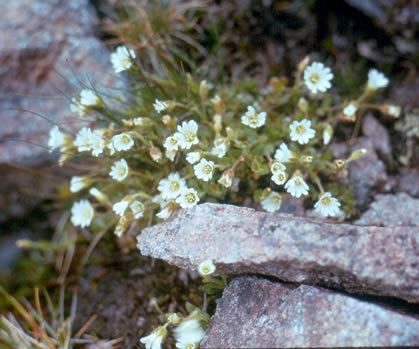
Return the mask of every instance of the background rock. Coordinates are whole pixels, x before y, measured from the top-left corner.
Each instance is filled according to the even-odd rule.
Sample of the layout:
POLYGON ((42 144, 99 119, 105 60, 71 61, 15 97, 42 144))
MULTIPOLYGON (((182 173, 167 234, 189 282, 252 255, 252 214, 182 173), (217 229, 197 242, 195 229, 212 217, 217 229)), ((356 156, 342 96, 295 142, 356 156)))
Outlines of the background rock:
POLYGON ((34 178, 30 178, 30 170, 23 174, 12 166, 3 166, 0 175, 2 190, 7 188, 8 195, 13 197, 10 201, 2 195, 0 199, 0 207, 5 209, 0 216, 20 215, 40 201, 38 196, 18 196, 24 188, 29 189, 51 187, 50 177, 43 174, 46 160, 55 160, 56 156, 49 154, 45 148, 47 141, 47 134, 53 124, 35 113, 40 114, 60 125, 71 133, 87 123, 70 113, 69 100, 72 94, 94 82, 97 90, 106 91, 108 87, 123 87, 122 82, 115 77, 109 61, 109 52, 97 36, 98 19, 88 0, 15 0, 2 7, 0 18, 0 87, 0 117, 2 124, 0 131, 0 164, 7 163, 36 166, 34 178))
POLYGON ((364 213, 361 216, 355 223, 362 225, 387 226, 419 226, 419 200, 411 198, 410 196, 404 193, 379 195, 375 196, 375 201, 371 204, 369 209, 364 213))
POLYGON ((201 348, 238 348, 309 347, 396 346, 419 345, 419 320, 403 314, 341 294, 314 287, 303 285, 298 286, 279 283, 253 277, 238 277, 229 284, 217 306, 217 310, 212 319, 205 338, 201 344, 201 348))
POLYGON ((196 269, 200 262, 210 259, 214 261, 220 273, 229 274, 253 273, 273 276, 291 282, 323 285, 355 292, 398 297, 411 302, 419 302, 419 288, 418 247, 419 227, 367 227, 345 224, 332 224, 288 215, 257 212, 251 209, 227 205, 203 204, 188 210, 183 210, 173 219, 144 230, 138 238, 138 246, 142 254, 161 259, 183 268, 196 269))
POLYGON ((419 197, 419 169, 414 169, 402 168, 398 181, 397 186, 399 191, 407 193, 413 197, 419 197))

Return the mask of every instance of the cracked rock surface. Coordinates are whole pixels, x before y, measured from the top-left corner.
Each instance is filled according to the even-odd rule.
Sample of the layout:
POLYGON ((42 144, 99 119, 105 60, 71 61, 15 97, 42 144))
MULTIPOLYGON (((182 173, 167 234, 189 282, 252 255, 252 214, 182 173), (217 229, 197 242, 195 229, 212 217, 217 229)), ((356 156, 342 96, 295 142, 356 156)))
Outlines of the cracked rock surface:
POLYGON ((342 294, 315 287, 304 285, 293 285, 270 281, 262 278, 242 276, 233 279, 224 292, 223 296, 218 303, 216 312, 212 319, 205 338, 201 344, 201 348, 244 348, 300 347, 409 346, 419 345, 419 319, 394 311, 393 309, 370 303, 342 294))
POLYGON ((138 237, 138 246, 142 254, 161 259, 185 269, 196 269, 201 261, 212 259, 220 273, 233 275, 250 273, 273 276, 285 281, 330 287, 363 294, 398 297, 412 303, 419 303, 419 226, 368 227, 346 224, 335 224, 282 214, 271 214, 228 205, 210 204, 201 204, 189 210, 183 210, 173 219, 146 229, 138 237))

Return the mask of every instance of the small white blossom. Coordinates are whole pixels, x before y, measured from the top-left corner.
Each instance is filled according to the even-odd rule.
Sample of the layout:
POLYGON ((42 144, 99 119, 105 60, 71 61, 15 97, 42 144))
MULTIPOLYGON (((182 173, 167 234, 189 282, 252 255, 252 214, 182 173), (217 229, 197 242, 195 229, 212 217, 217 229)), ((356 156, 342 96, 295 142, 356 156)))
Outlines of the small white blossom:
POLYGON ((388 86, 389 82, 388 78, 381 72, 375 69, 370 69, 368 73, 368 77, 367 88, 373 90, 379 89, 380 88, 384 88, 388 86))
POLYGON ((211 151, 211 154, 218 157, 218 158, 222 158, 226 155, 227 149, 227 142, 224 138, 220 137, 221 138, 217 138, 214 142, 214 145, 211 151))
POLYGON ((166 200, 174 199, 178 197, 183 189, 186 187, 186 183, 185 179, 181 178, 180 174, 176 172, 177 173, 171 173, 168 177, 163 179, 159 182, 158 189, 161 193, 161 197, 166 200))
POLYGON ((294 176, 290 179, 288 181, 285 185, 285 189, 286 189, 288 193, 297 198, 301 197, 303 195, 307 195, 309 190, 308 186, 302 177, 298 175, 294 176))
POLYGON ((175 328, 174 333, 176 339, 177 345, 181 346, 184 342, 190 345, 198 345, 205 335, 205 332, 201 326, 198 320, 194 319, 188 319, 183 321, 175 328))
POLYGON ((333 74, 330 69, 331 68, 325 67, 323 63, 318 62, 314 62, 304 70, 304 82, 307 87, 313 94, 317 94, 319 92, 324 92, 331 88, 331 82, 330 82, 333 78, 333 74))
POLYGON ((185 121, 180 125, 177 126, 177 131, 174 136, 177 140, 179 144, 179 146, 183 149, 190 149, 192 145, 194 145, 199 143, 199 141, 197 133, 198 129, 198 124, 193 120, 189 120, 191 121, 185 121))
POLYGON ((174 211, 174 207, 173 209, 172 205, 168 204, 166 207, 162 208, 162 210, 156 214, 157 217, 164 220, 169 219, 172 214, 174 211))
POLYGON ((135 51, 124 46, 120 46, 116 48, 116 50, 111 55, 111 62, 113 66, 115 73, 119 73, 123 71, 128 70, 132 65, 132 59, 136 59, 136 55, 135 51))
POLYGON ((270 169, 273 174, 275 173, 282 172, 286 170, 286 168, 283 164, 278 161, 273 161, 270 166, 270 169))
POLYGON ((177 151, 179 147, 179 145, 177 140, 174 136, 171 136, 167 137, 163 145, 166 150, 169 151, 177 151))
POLYGON ((51 153, 53 150, 58 149, 64 146, 66 141, 66 137, 64 133, 61 132, 58 126, 54 126, 50 129, 49 134, 49 138, 48 142, 49 152, 51 153))
POLYGON ((170 161, 174 161, 175 157, 177 153, 178 152, 174 150, 172 151, 167 150, 165 153, 165 155, 170 161))
POLYGON ((133 124, 133 125, 138 126, 143 126, 144 124, 144 118, 142 117, 137 117, 132 120, 133 124))
POLYGON ((153 105, 154 108, 156 112, 160 114, 163 111, 167 109, 167 104, 164 102, 157 99, 156 99, 153 105))
POLYGON ((88 151, 92 150, 91 149, 92 131, 90 128, 84 127, 77 133, 74 143, 74 145, 77 147, 79 152, 88 151))
POLYGON ((279 210, 281 206, 282 200, 282 199, 279 193, 273 191, 271 192, 270 192, 268 196, 264 198, 261 202, 261 205, 264 210, 272 213, 279 210))
POLYGON ((145 208, 143 203, 137 200, 133 200, 129 206, 130 209, 134 215, 135 219, 138 219, 143 217, 145 208))
POLYGON ((190 208, 194 206, 198 203, 200 199, 199 200, 198 194, 196 190, 192 188, 184 188, 181 193, 181 195, 176 198, 176 203, 177 203, 183 208, 190 208))
POLYGON ((323 131, 323 144, 325 145, 329 144, 332 138, 333 134, 333 129, 331 125, 329 124, 327 124, 323 131))
POLYGON ((194 172, 197 178, 202 180, 206 182, 210 180, 212 178, 214 170, 214 162, 206 160, 203 157, 198 164, 194 165, 194 172))
POLYGON ((272 178, 271 176, 272 181, 278 185, 281 185, 285 183, 287 179, 287 173, 284 171, 278 171, 274 173, 273 172, 272 178))
POLYGON ((121 133, 123 134, 116 135, 112 137, 112 144, 115 151, 126 151, 130 149, 134 146, 134 141, 130 135, 131 134, 125 133, 121 133))
POLYGON ((282 143, 276 151, 274 157, 277 160, 281 163, 288 163, 290 160, 292 156, 292 152, 289 150, 288 146, 284 143, 282 143))
POLYGON ((80 176, 75 176, 71 178, 70 185, 70 192, 75 193, 80 191, 90 185, 91 181, 88 177, 80 176))
POLYGON ((167 333, 166 329, 162 327, 160 327, 152 332, 150 335, 140 338, 140 342, 144 344, 146 349, 161 349, 162 345, 167 333))
POLYGON ((230 169, 225 171, 224 172, 218 181, 218 183, 222 185, 227 188, 229 188, 232 186, 234 179, 234 171, 230 169))
POLYGON ((88 200, 80 200, 80 201, 73 204, 71 211, 72 215, 71 217, 71 221, 75 226, 79 226, 83 228, 89 226, 94 216, 94 209, 93 207, 88 200))
POLYGON ((116 203, 112 206, 113 211, 118 215, 121 216, 123 216, 131 201, 129 198, 124 198, 124 199, 116 203))
POLYGON ((258 128, 264 125, 266 121, 267 114, 268 113, 264 112, 257 113, 254 107, 252 106, 248 106, 247 109, 246 113, 241 117, 241 120, 242 124, 246 125, 252 128, 258 128))
POLYGON ((198 271, 201 276, 207 276, 212 274, 215 272, 216 268, 212 261, 208 260, 201 262, 198 267, 198 271))
POLYGON ((336 198, 332 197, 331 193, 329 192, 325 192, 314 205, 315 209, 316 212, 325 217, 330 216, 334 217, 339 215, 340 213, 340 203, 336 198))
POLYGON ((396 118, 399 118, 401 113, 401 108, 400 106, 392 105, 388 105, 387 109, 386 107, 387 114, 396 118))
POLYGON ((90 133, 90 146, 92 153, 93 156, 97 157, 101 154, 102 154, 105 147, 105 140, 103 139, 101 131, 97 130, 96 130, 90 133))
POLYGON ((127 163, 125 159, 121 159, 117 161, 112 165, 111 170, 109 174, 113 179, 119 181, 123 181, 128 176, 129 172, 128 164, 127 163))
POLYGON ((186 161, 191 164, 195 164, 197 162, 201 159, 201 156, 199 152, 189 152, 186 157, 186 161))
POLYGON ((343 110, 343 114, 348 117, 352 118, 355 114, 357 112, 357 108, 356 104, 352 103, 349 103, 343 110))
POLYGON ((303 121, 293 121, 291 125, 289 126, 290 130, 290 134, 291 140, 296 141, 300 144, 307 144, 315 135, 315 130, 311 128, 311 121, 306 119, 301 120, 303 121))
POLYGON ((72 112, 79 115, 79 116, 83 116, 86 114, 87 110, 86 106, 82 105, 77 98, 73 97, 71 100, 70 107, 71 112, 72 112))
POLYGON ((88 89, 83 89, 80 93, 80 104, 83 106, 90 107, 95 106, 100 103, 99 102, 100 100, 96 93, 92 90, 88 89))

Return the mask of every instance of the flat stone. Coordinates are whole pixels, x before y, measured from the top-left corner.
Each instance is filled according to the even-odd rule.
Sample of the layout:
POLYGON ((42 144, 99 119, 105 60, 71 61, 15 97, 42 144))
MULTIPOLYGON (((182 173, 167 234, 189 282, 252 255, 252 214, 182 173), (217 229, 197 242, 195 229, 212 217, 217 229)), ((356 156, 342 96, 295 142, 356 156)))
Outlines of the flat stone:
POLYGON ((216 312, 212 319, 205 337, 201 343, 201 348, 233 348, 336 347, 408 346, 419 345, 419 320, 415 318, 378 305, 359 300, 346 295, 307 285, 294 286, 255 277, 244 276, 233 279, 218 302, 216 312))
POLYGON ((368 227, 346 224, 335 224, 283 214, 273 214, 257 212, 252 209, 227 205, 211 204, 201 204, 189 210, 181 210, 173 219, 146 229, 138 236, 138 246, 142 254, 161 259, 185 269, 197 269, 200 262, 210 259, 216 264, 218 271, 222 274, 242 274, 249 273, 273 276, 285 281, 325 286, 366 294, 397 297, 410 302, 419 302, 419 227, 368 227))
POLYGON ((419 226, 419 199, 414 199, 404 193, 399 193, 393 194, 376 195, 375 199, 371 204, 369 209, 361 215, 360 219, 356 220, 356 224, 362 225, 387 226, 419 226))
POLYGON ((109 59, 109 53, 105 46, 97 37, 98 19, 94 10, 88 0, 13 0, 3 6, 0 24, 0 80, 0 118, 3 122, 0 131, 0 163, 15 163, 35 166, 52 157, 45 148, 48 131, 54 125, 41 117, 30 112, 39 113, 60 125, 71 133, 87 123, 70 113, 69 100, 72 94, 77 94, 79 89, 93 86, 100 91, 109 91, 108 87, 123 87, 122 80, 115 77, 109 59))

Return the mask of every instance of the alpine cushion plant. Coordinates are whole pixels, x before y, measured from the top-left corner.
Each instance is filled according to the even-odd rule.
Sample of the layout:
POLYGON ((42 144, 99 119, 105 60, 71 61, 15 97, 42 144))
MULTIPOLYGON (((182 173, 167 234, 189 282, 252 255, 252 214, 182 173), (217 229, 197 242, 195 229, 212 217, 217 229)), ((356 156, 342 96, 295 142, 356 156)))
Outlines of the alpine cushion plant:
POLYGON ((63 151, 60 163, 77 156, 85 160, 87 171, 72 179, 70 188, 75 197, 72 212, 72 222, 84 228, 95 222, 100 228, 112 222, 119 237, 133 224, 143 227, 161 219, 168 219, 178 208, 189 208, 201 202, 214 201, 241 205, 251 199, 268 212, 276 212, 288 196, 310 201, 318 215, 336 217, 352 211, 351 200, 345 201, 347 190, 335 182, 345 173, 347 164, 363 155, 365 151, 359 151, 345 159, 333 159, 328 147, 338 122, 356 122, 356 114, 370 105, 364 104, 378 88, 386 87, 389 81, 382 73, 371 69, 365 88, 357 100, 337 97, 332 85, 333 75, 331 69, 318 62, 310 63, 308 58, 304 59, 297 69, 295 81, 290 84, 283 78, 272 78, 267 87, 261 90, 253 79, 247 79, 235 84, 210 84, 181 70, 176 71, 167 66, 165 71, 145 71, 141 65, 141 57, 130 49, 120 46, 111 57, 116 73, 130 74, 134 83, 133 94, 122 101, 115 95, 115 106, 109 96, 103 97, 93 89, 84 89, 74 101, 83 107, 83 115, 89 114, 97 119, 97 129, 84 127, 73 138, 55 126, 50 130, 49 149, 63 151))

